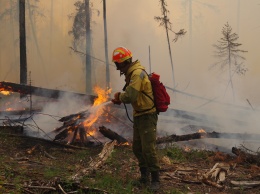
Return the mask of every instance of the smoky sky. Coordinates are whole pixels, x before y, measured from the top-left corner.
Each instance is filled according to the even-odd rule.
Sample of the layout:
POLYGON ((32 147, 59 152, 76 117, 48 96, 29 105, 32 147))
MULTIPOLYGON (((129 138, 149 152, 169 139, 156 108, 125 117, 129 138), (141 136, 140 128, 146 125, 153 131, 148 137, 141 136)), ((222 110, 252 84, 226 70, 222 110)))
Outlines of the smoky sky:
MULTIPOLYGON (((233 76, 235 96, 235 102, 243 105, 248 106, 247 98, 257 108, 260 103, 259 99, 260 92, 255 88, 259 81, 260 68, 258 64, 260 60, 258 55, 260 41, 258 36, 260 28, 259 17, 260 4, 258 0, 244 1, 240 0, 224 1, 211 1, 207 0, 199 1, 175 1, 167 1, 168 17, 172 25, 172 31, 177 32, 181 29, 185 29, 187 34, 174 43, 174 32, 169 32, 172 54, 176 89, 208 98, 217 98, 224 101, 233 101, 231 89, 228 85, 228 77, 227 72, 222 72, 218 69, 209 70, 209 66, 220 59, 215 58, 213 45, 222 37, 221 30, 228 21, 235 33, 239 35, 238 42, 242 44, 241 49, 249 51, 243 56, 247 59, 244 63, 249 69, 245 76, 233 76)), ((27 9, 26 18, 28 69, 31 75, 32 83, 37 86, 66 89, 85 93, 85 75, 84 58, 74 52, 69 48, 72 44, 72 36, 68 34, 72 27, 73 20, 67 17, 76 12, 73 0, 67 1, 57 0, 53 1, 53 13, 51 6, 51 0, 37 2, 31 0, 30 4, 36 8, 32 16, 27 9)), ((111 61, 111 52, 118 46, 125 46, 133 52, 133 58, 140 60, 147 70, 160 74, 162 83, 173 88, 173 79, 166 36, 165 29, 154 20, 154 16, 161 16, 161 10, 159 1, 134 0, 130 1, 122 0, 107 1, 108 54, 110 62, 110 78, 113 91, 121 90, 124 84, 124 78, 119 76, 111 61), (151 60, 151 70, 149 64, 149 56, 151 60)), ((2 16, 0 22, 3 27, 0 31, 1 35, 0 60, 0 80, 5 81, 19 82, 19 52, 18 19, 16 1, 11 1, 4 0, 0 9, 2 16), (13 10, 12 14, 3 14, 11 6, 10 2, 12 2, 13 10)), ((92 56, 100 60, 92 60, 93 85, 105 86, 105 59, 102 1, 91 1, 92 9, 92 21, 91 25, 92 33, 92 56)))

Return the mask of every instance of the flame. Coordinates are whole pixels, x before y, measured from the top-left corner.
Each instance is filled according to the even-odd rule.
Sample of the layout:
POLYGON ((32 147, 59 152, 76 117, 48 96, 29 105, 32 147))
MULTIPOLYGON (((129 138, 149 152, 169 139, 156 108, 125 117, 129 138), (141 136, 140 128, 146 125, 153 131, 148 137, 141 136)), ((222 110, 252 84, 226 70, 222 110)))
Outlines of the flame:
POLYGON ((1 94, 6 95, 10 95, 12 93, 8 91, 0 91, 1 94))
POLYGON ((184 149, 185 152, 190 152, 191 150, 191 148, 187 146, 185 146, 184 149))
POLYGON ((6 111, 13 111, 15 109, 11 108, 7 108, 6 111))
POLYGON ((93 106, 96 106, 101 104, 102 103, 106 102, 109 97, 109 93, 110 94, 112 89, 106 90, 103 89, 97 86, 95 87, 94 88, 95 93, 98 95, 98 98, 95 99, 93 106))
POLYGON ((206 133, 206 131, 202 129, 200 129, 199 128, 198 133, 206 133))
MULTIPOLYGON (((95 123, 99 117, 104 111, 102 106, 98 106, 107 101, 109 97, 110 92, 111 94, 111 89, 107 90, 105 90, 97 86, 93 88, 95 92, 98 96, 95 100, 91 108, 93 110, 93 114, 90 115, 83 123, 84 127, 88 127, 88 128, 94 124, 92 123, 95 123)), ((89 131, 88 133, 90 133, 89 131)))

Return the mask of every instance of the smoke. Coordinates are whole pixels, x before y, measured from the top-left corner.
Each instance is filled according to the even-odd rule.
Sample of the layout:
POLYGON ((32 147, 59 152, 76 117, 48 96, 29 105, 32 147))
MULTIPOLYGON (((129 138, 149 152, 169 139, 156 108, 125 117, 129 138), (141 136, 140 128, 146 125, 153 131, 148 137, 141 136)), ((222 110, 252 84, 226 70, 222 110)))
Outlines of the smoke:
MULTIPOLYGON (((228 1, 220 0, 213 4, 218 12, 204 5, 212 2, 204 0, 201 2, 194 2, 192 7, 193 21, 189 21, 187 5, 179 1, 168 1, 169 16, 174 31, 181 29, 187 30, 187 35, 175 43, 171 42, 176 85, 175 89, 204 98, 208 100, 170 92, 172 100, 170 108, 185 111, 192 115, 195 114, 197 120, 193 120, 179 117, 171 112, 159 114, 158 128, 160 133, 175 134, 183 134, 182 128, 188 125, 199 125, 204 124, 221 132, 259 133, 259 116, 260 94, 256 87, 259 82, 259 51, 260 39, 257 39, 259 32, 259 8, 257 0, 241 2, 239 22, 237 18, 236 0, 228 1), (225 73, 209 71, 209 66, 217 61, 213 56, 213 49, 212 44, 216 43, 221 37, 221 29, 227 21, 239 35, 239 42, 243 44, 242 49, 250 51, 245 56, 249 70, 244 77, 234 77, 235 102, 231 90, 227 85, 229 80, 225 73), (236 104, 236 108, 226 104, 236 104), (224 104, 213 102, 215 101, 221 102, 224 104), (192 25, 192 32, 189 26, 192 25)), ((40 1, 38 5, 40 10, 44 13, 45 17, 35 18, 35 28, 40 49, 44 61, 40 61, 31 30, 31 24, 27 22, 27 38, 28 69, 31 73, 32 84, 41 87, 63 89, 84 93, 86 88, 85 79, 85 65, 82 57, 72 52, 69 48, 72 43, 72 36, 67 34, 71 29, 73 21, 68 19, 68 15, 75 12, 74 4, 76 0, 69 1, 55 0, 53 18, 49 18, 51 1, 40 1), (51 19, 54 24, 51 29, 51 19)), ((151 71, 161 75, 161 80, 166 86, 173 87, 170 63, 165 31, 154 19, 154 16, 160 16, 160 10, 159 1, 146 1, 134 0, 130 1, 114 0, 113 2, 107 1, 107 17, 109 61, 112 52, 116 46, 125 46, 132 51, 135 59, 139 59, 144 67, 149 71, 149 45, 151 49, 151 71)), ((1 21, 0 38, 0 80, 19 82, 19 70, 18 25, 17 21, 12 22, 6 17, 1 21)), ((93 8, 99 10, 101 14, 92 13, 92 55, 96 58, 101 60, 92 59, 93 65, 93 85, 106 86, 105 80, 105 65, 104 33, 101 1, 92 1, 93 8)), ((72 97, 65 97, 57 102, 51 103, 44 108, 45 113, 59 116, 77 112, 83 109, 82 102, 72 97)), ((110 79, 113 92, 121 91, 124 84, 124 78, 119 76, 112 64, 110 64, 110 79)), ((49 132, 48 121, 48 115, 45 119, 39 124, 49 132)), ((10 5, 3 0, 0 12, 10 5)), ((127 119, 124 112, 120 109, 122 119, 127 119)), ((61 123, 54 121, 54 127, 61 123)), ((170 32, 170 39, 174 38, 170 32)))

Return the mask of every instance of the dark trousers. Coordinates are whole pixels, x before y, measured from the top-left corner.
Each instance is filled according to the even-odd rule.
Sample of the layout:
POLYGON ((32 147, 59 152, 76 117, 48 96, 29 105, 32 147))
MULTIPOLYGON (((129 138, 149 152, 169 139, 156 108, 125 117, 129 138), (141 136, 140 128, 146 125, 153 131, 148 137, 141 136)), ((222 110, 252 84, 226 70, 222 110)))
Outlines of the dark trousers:
POLYGON ((157 113, 151 113, 149 114, 145 114, 140 116, 134 117, 134 127, 133 136, 133 152, 136 157, 137 157, 139 164, 140 168, 144 167, 148 168, 150 172, 157 171, 160 169, 155 147, 156 143, 156 133, 158 117, 157 113))

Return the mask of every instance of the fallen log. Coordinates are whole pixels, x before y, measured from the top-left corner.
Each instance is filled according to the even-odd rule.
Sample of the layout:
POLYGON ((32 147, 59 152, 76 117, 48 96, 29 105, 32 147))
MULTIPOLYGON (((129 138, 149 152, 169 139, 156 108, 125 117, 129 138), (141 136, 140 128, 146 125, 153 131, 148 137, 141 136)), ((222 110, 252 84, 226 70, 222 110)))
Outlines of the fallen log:
POLYGON ((260 154, 258 154, 254 155, 246 152, 242 150, 235 147, 232 147, 232 153, 233 153, 239 157, 239 160, 240 158, 243 162, 247 162, 251 164, 258 164, 256 165, 260 166, 260 154))
POLYGON ((99 127, 99 132, 103 134, 103 135, 111 140, 115 140, 119 143, 117 144, 123 144, 129 142, 126 139, 115 132, 103 126, 99 127))
POLYGON ((200 132, 190 134, 182 135, 175 135, 175 134, 165 137, 161 137, 157 139, 156 143, 159 144, 165 143, 182 141, 186 141, 194 139, 211 138, 225 138, 230 139, 255 140, 259 141, 260 137, 260 134, 249 134, 243 133, 245 134, 239 133, 220 133, 213 131, 214 132, 204 133, 198 133, 200 132))
POLYGON ((43 97, 52 98, 56 99, 63 95, 67 94, 75 96, 82 97, 88 99, 93 103, 96 96, 79 93, 74 92, 66 91, 51 89, 44 88, 33 86, 23 84, 19 84, 10 82, 0 82, 0 91, 5 91, 16 92, 22 94, 28 95, 30 94, 43 97))
POLYGON ((242 187, 241 186, 253 187, 260 186, 260 181, 236 181, 232 180, 229 182, 233 185, 242 187))

